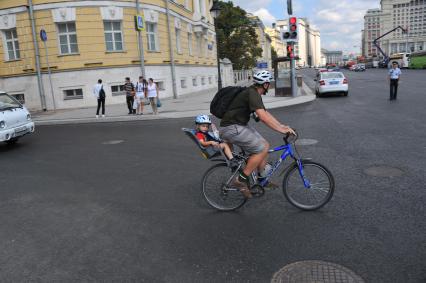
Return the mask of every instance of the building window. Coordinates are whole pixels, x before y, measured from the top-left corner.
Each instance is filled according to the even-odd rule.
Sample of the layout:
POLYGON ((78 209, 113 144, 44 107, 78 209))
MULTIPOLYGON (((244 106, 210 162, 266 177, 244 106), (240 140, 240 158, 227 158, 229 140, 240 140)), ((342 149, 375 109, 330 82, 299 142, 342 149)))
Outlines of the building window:
POLYGON ((200 35, 198 35, 196 36, 197 46, 197 53, 198 57, 202 57, 202 39, 200 35))
POLYGON ((175 28, 177 29, 175 29, 176 41, 176 50, 178 54, 181 54, 182 53, 181 46, 181 34, 180 29, 175 28))
POLYGON ((205 77, 202 77, 201 80, 201 84, 204 85, 206 84, 205 79, 205 77))
POLYGON ((76 27, 74 22, 71 22, 67 23, 60 23, 56 26, 58 26, 58 33, 60 48, 60 53, 63 54, 73 54, 78 53, 78 47, 76 31, 76 27))
POLYGON ((193 56, 191 55, 193 55, 192 44, 192 33, 188 33, 188 45, 189 55, 193 56))
POLYGON ((25 104, 25 97, 23 93, 19 93, 21 94, 11 94, 11 96, 15 98, 17 100, 22 104, 25 104))
POLYGON ((83 97, 83 90, 81 89, 67 89, 69 90, 64 90, 64 98, 65 100, 76 99, 82 99, 83 97))
POLYGON ((5 30, 4 33, 5 42, 5 46, 7 50, 5 50, 7 55, 7 60, 15 60, 20 59, 20 52, 18 39, 16 29, 12 29, 8 30, 5 30))
POLYGON ((205 57, 209 57, 207 56, 208 54, 208 41, 206 38, 204 41, 203 56, 205 57))
POLYGON ((197 82, 197 77, 193 77, 192 82, 193 86, 197 86, 198 85, 197 82))
POLYGON ((210 75, 209 80, 209 84, 212 84, 213 79, 212 78, 210 75))
POLYGON ((126 95, 125 94, 125 92, 124 85, 113 85, 111 86, 111 90, 112 96, 126 95))
POLYGON ((165 86, 164 81, 157 81, 155 82, 158 88, 158 90, 165 90, 165 86))
POLYGON ((104 28, 105 36, 106 50, 109 51, 123 51, 123 39, 121 27, 121 22, 119 21, 104 21, 104 28))
POLYGON ((147 37, 148 51, 158 51, 157 34, 157 24, 148 22, 147 24, 146 22, 146 29, 147 37))
POLYGON ((181 88, 187 88, 186 80, 187 79, 183 78, 181 80, 181 88))

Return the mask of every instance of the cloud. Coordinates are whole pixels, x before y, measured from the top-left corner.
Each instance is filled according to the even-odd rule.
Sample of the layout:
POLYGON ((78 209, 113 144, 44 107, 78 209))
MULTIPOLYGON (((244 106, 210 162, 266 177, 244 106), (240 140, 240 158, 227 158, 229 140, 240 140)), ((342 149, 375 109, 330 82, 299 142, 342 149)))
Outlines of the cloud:
POLYGON ((260 9, 252 13, 254 14, 254 15, 259 17, 261 19, 265 26, 271 26, 272 24, 272 23, 276 22, 276 18, 271 14, 270 13, 267 9, 263 8, 260 9))
POLYGON ((355 48, 353 47, 361 45, 361 31, 363 28, 363 18, 367 9, 375 8, 379 8, 379 1, 363 0, 319 0, 316 5, 322 9, 316 11, 309 19, 321 31, 321 37, 322 47, 328 49, 333 49, 342 50, 348 52, 354 50, 359 51, 359 47, 355 48))
MULTIPOLYGON (((363 18, 367 9, 380 8, 380 0, 375 0, 293 0, 293 14, 307 18, 312 27, 320 31, 321 35, 321 43, 323 48, 334 50, 342 50, 347 52, 354 51, 359 52, 359 47, 355 48, 353 47, 361 45, 361 31, 363 28, 363 18)), ((259 1, 251 0, 232 0, 235 6, 239 6, 245 10, 256 15, 268 26, 277 19, 281 19, 287 17, 285 0, 263 0, 259 1)))
POLYGON ((250 0, 231 0, 233 1, 229 1, 234 3, 234 6, 239 6, 248 12, 253 13, 256 11, 263 9, 266 9, 263 7, 266 7, 273 1, 271 0, 254 1, 250 0))

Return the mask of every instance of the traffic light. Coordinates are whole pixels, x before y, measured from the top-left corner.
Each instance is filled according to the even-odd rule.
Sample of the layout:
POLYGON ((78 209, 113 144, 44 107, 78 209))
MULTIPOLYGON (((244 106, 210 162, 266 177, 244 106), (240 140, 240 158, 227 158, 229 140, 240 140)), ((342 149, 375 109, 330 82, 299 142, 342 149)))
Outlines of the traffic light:
POLYGON ((298 41, 298 22, 297 17, 290 17, 289 20, 289 34, 290 32, 289 39, 290 41, 294 41, 294 42, 298 41))
POLYGON ((297 17, 291 17, 289 18, 288 31, 284 32, 283 31, 282 37, 284 41, 289 42, 297 42, 298 40, 298 24, 297 17))
POLYGON ((290 32, 284 32, 282 36, 284 41, 288 41, 290 38, 290 32))
POLYGON ((287 57, 292 58, 294 58, 293 47, 292 45, 287 45, 287 57))

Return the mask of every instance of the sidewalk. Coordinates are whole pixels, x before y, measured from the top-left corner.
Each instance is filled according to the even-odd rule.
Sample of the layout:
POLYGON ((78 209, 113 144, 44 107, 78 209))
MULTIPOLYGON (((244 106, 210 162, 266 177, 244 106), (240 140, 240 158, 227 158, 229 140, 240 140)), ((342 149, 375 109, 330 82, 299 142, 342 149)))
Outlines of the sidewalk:
MULTIPOLYGON (((33 121, 38 125, 73 124, 100 122, 116 122, 127 121, 150 120, 175 118, 194 117, 201 113, 209 114, 210 103, 217 90, 212 89, 199 94, 195 94, 186 96, 182 96, 176 99, 170 98, 165 98, 161 100, 162 106, 159 110, 159 114, 154 116, 152 112, 151 106, 145 106, 144 115, 128 115, 127 107, 123 97, 123 104, 106 105, 106 118, 95 118, 96 107, 81 108, 75 109, 69 109, 45 112, 41 112, 32 114, 33 121)), ((303 83, 303 88, 299 90, 299 95, 296 97, 274 97, 275 92, 272 88, 267 95, 262 97, 266 108, 269 109, 283 107, 308 102, 314 100, 315 96, 310 89, 303 83)))

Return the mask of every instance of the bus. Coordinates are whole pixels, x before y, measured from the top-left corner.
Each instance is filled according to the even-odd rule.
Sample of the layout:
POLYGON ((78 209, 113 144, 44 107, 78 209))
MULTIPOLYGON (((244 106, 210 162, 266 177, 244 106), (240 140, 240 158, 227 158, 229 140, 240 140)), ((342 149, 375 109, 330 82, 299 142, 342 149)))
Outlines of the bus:
POLYGON ((391 68, 393 62, 397 62, 399 66, 399 68, 407 68, 409 67, 410 59, 410 53, 396 53, 389 56, 389 59, 388 68, 391 68))

